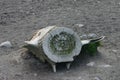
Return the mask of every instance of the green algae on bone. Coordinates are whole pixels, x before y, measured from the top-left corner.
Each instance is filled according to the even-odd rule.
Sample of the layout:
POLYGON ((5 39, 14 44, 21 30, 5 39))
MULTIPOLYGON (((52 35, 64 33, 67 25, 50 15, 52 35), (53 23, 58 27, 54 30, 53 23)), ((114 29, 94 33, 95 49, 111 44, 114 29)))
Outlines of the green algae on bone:
POLYGON ((61 32, 60 34, 57 34, 50 39, 50 47, 53 52, 58 55, 66 55, 71 53, 75 47, 75 45, 76 45, 74 36, 71 34, 69 34, 65 32, 61 32))

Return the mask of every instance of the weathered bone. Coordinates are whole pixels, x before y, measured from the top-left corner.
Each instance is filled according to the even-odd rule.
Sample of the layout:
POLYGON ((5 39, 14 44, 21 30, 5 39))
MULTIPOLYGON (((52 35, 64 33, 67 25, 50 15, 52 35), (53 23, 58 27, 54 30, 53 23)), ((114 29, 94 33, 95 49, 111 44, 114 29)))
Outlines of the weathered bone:
POLYGON ((48 27, 38 30, 35 35, 34 35, 30 41, 25 41, 26 45, 24 47, 31 51, 32 53, 42 61, 44 62, 46 61, 51 64, 52 67, 54 72, 56 72, 56 63, 67 62, 69 63, 66 64, 67 69, 69 69, 71 64, 71 63, 68 62, 71 62, 75 59, 73 57, 77 56, 80 53, 82 46, 91 42, 99 41, 99 40, 103 39, 103 37, 93 40, 85 40, 81 41, 79 36, 78 36, 76 32, 75 32, 71 29, 65 27, 61 27, 52 26, 48 27))

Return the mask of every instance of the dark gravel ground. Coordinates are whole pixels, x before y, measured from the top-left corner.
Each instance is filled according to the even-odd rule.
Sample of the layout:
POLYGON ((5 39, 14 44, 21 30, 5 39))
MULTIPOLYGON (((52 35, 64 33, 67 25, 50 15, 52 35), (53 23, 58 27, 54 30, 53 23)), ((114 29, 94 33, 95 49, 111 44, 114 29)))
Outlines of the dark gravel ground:
POLYGON ((9 49, 5 48, 0 48, 0 80, 120 80, 120 1, 118 0, 0 0, 0 43, 7 40, 11 41, 14 47, 9 49), (19 49, 24 43, 24 41, 29 39, 33 32, 39 29, 48 26, 52 26, 50 25, 55 25, 59 26, 68 27, 74 29, 80 35, 91 33, 94 33, 98 35, 103 35, 107 37, 103 40, 103 46, 99 48, 99 53, 95 56, 94 57, 86 56, 79 57, 72 65, 70 70, 68 70, 64 67, 64 63, 57 66, 57 73, 53 73, 50 66, 47 64, 42 63, 38 60, 32 57, 33 58, 27 59, 25 60, 21 58, 19 53, 19 49), (90 62, 95 62, 95 65, 91 67, 85 65, 90 62), (100 67, 100 66, 105 64, 107 64, 112 65, 109 67, 100 67), (84 24, 84 26, 80 28, 77 24, 84 24))

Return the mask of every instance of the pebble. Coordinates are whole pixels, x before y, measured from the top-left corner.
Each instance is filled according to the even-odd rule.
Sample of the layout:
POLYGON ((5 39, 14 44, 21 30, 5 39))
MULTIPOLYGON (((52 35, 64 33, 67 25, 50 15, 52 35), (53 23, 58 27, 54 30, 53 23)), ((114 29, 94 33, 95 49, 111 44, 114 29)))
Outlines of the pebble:
POLYGON ((118 50, 114 50, 116 49, 112 50, 114 53, 117 53, 118 50))
POLYGON ((29 14, 31 12, 27 11, 26 10, 26 14, 29 14))
POLYGON ((75 24, 79 27, 83 27, 85 25, 81 24, 75 24))
POLYGON ((32 13, 32 15, 35 15, 35 13, 32 13))
POLYGON ((96 38, 98 36, 94 33, 89 33, 88 36, 88 38, 96 38))
POLYGON ((90 39, 97 38, 97 35, 94 33, 90 33, 88 34, 84 34, 79 37, 82 39, 90 39))
POLYGON ((87 39, 87 35, 85 34, 84 34, 79 37, 82 39, 87 39))
POLYGON ((106 64, 104 65, 99 65, 97 66, 106 68, 113 67, 110 65, 106 64))
POLYGON ((84 80, 80 75, 77 80, 84 80))
POLYGON ((17 76, 22 77, 22 73, 20 72, 18 73, 16 73, 15 76, 17 76))
POLYGON ((91 67, 95 65, 95 62, 90 62, 85 65, 90 66, 91 66, 91 67))
POLYGON ((13 47, 10 41, 4 41, 6 42, 2 42, 0 45, 0 47, 11 48, 13 47))
POLYGON ((98 77, 94 77, 94 80, 102 80, 98 77))
POLYGON ((36 77, 38 74, 36 73, 32 74, 36 77))

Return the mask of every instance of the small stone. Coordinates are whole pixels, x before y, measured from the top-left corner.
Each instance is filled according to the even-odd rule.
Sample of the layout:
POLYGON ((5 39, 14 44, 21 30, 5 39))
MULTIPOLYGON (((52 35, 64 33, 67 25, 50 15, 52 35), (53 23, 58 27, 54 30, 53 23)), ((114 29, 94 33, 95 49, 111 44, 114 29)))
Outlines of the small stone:
POLYGON ((38 74, 36 73, 34 73, 35 78, 38 74))
POLYGON ((81 24, 75 24, 79 27, 83 27, 85 25, 81 24))
POLYGON ((31 12, 27 11, 26 10, 26 14, 29 14, 31 12))
POLYGON ((118 50, 114 50, 116 49, 112 50, 114 53, 117 53, 118 50))
POLYGON ((99 67, 103 67, 106 68, 113 67, 110 65, 106 64, 104 65, 99 65, 99 67))
POLYGON ((95 65, 95 62, 90 62, 87 64, 86 65, 91 67, 95 65))
POLYGON ((33 7, 30 7, 30 9, 33 9, 33 7))
POLYGON ((0 45, 0 47, 12 48, 13 47, 10 41, 4 41, 6 42, 2 42, 0 45))
POLYGON ((98 77, 94 77, 94 80, 102 80, 98 77))
POLYGON ((17 76, 21 77, 22 75, 22 73, 18 72, 20 73, 16 73, 15 76, 17 76))
POLYGON ((89 35, 88 33, 88 38, 96 38, 98 36, 94 33, 90 33, 89 35))
POLYGON ((35 15, 35 13, 32 13, 32 15, 35 15))
POLYGON ((82 39, 87 39, 87 35, 85 34, 84 34, 79 37, 82 39))
POLYGON ((97 2, 98 3, 102 3, 98 0, 97 2))
POLYGON ((83 78, 80 76, 79 75, 78 80, 81 80, 83 78))

